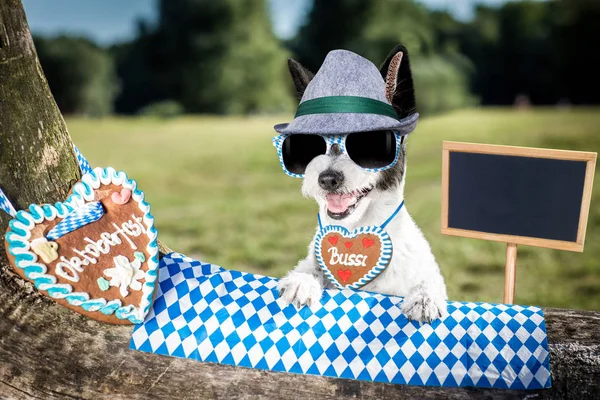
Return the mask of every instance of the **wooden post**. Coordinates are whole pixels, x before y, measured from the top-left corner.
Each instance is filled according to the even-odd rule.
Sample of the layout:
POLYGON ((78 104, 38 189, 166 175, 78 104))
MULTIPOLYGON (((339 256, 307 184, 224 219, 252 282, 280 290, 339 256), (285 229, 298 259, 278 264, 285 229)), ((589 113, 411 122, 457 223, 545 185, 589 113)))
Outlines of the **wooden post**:
POLYGON ((517 246, 517 244, 507 243, 506 256, 505 276, 504 293, 503 302, 506 304, 513 304, 514 300, 516 277, 517 246))

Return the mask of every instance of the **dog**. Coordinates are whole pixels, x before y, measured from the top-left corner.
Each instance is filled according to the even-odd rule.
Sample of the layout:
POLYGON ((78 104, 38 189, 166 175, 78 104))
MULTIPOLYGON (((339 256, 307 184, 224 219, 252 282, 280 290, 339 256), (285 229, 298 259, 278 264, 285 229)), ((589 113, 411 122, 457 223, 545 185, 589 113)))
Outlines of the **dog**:
MULTIPOLYGON (((301 175, 285 170, 292 176, 303 176, 302 195, 317 201, 322 225, 339 225, 349 230, 380 224, 393 214, 403 200, 407 165, 406 135, 415 128, 417 117, 412 76, 405 46, 397 46, 390 54, 379 70, 369 61, 349 51, 337 50, 329 53, 318 73, 314 75, 295 60, 288 60, 290 72, 303 102, 332 96, 337 101, 338 96, 367 96, 367 102, 374 100, 390 104, 398 116, 394 121, 386 115, 369 115, 358 109, 334 110, 330 115, 319 110, 315 114, 299 115, 290 123, 276 125, 275 129, 282 134, 291 136, 302 133, 343 137, 351 132, 365 132, 375 138, 378 134, 391 138, 394 133, 399 141, 395 164, 388 168, 373 169, 358 165, 343 148, 342 139, 328 146, 312 159, 312 149, 301 175)), ((404 206, 385 228, 392 242, 393 248, 391 259, 386 269, 364 286, 361 290, 405 297, 400 309, 408 319, 423 322, 429 322, 447 315, 447 295, 444 280, 427 240, 404 206)), ((334 287, 317 262, 314 240, 309 246, 307 257, 299 261, 296 267, 280 280, 277 287, 282 301, 300 307, 306 305, 311 307, 319 303, 325 287, 334 287)), ((285 153, 280 160, 285 169, 285 153)))

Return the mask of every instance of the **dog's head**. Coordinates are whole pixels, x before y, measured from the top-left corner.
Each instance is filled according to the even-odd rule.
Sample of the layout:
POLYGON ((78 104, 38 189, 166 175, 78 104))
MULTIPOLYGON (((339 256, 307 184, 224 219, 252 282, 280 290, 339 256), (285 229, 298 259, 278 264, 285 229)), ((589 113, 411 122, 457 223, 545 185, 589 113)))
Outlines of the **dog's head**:
POLYGON ((402 144, 396 164, 390 168, 383 171, 371 172, 357 165, 345 154, 340 153, 337 145, 333 145, 328 153, 317 157, 311 161, 306 170, 302 186, 302 193, 306 196, 315 199, 321 208, 330 218, 351 224, 359 221, 371 204, 384 197, 394 189, 400 189, 403 182, 406 158, 406 146, 402 144))
MULTIPOLYGON (((390 132, 373 132, 373 137, 386 138, 389 146, 394 146, 396 161, 390 168, 366 169, 356 164, 343 149, 343 144, 331 144, 328 148, 327 153, 316 157, 306 167, 302 189, 303 194, 316 200, 321 210, 331 218, 349 225, 359 222, 372 204, 377 204, 379 200, 395 201, 386 197, 397 196, 398 191, 402 192, 406 167, 406 149, 405 138, 390 132)), ((386 96, 400 118, 406 118, 416 113, 416 109, 412 76, 406 48, 399 46, 393 50, 380 68, 380 72, 386 83, 386 96)), ((289 60, 289 68, 300 97, 313 77, 312 73, 294 60, 289 60)))

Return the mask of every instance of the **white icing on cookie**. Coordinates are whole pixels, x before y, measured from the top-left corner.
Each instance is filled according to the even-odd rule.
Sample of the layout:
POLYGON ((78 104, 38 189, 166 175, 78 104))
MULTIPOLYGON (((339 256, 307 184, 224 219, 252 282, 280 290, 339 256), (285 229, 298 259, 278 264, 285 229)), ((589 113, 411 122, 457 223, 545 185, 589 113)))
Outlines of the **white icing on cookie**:
POLYGON ((76 282, 80 281, 78 272, 84 272, 82 267, 83 261, 78 257, 73 257, 69 260, 65 257, 61 255, 60 260, 56 265, 55 270, 56 275, 61 277, 72 282, 76 282), (69 273, 65 272, 69 270, 69 273))
POLYGON ((85 236, 84 241, 87 243, 83 250, 75 249, 70 249, 75 253, 79 255, 68 259, 63 256, 60 257, 60 261, 56 264, 55 273, 59 276, 72 282, 79 282, 79 273, 84 271, 83 266, 87 266, 91 264, 96 264, 101 254, 108 254, 113 246, 123 243, 121 238, 127 241, 133 250, 137 250, 137 247, 130 237, 137 237, 146 232, 142 222, 142 218, 132 215, 132 219, 122 223, 121 227, 114 223, 115 231, 111 232, 104 232, 100 233, 100 239, 95 241, 85 236))

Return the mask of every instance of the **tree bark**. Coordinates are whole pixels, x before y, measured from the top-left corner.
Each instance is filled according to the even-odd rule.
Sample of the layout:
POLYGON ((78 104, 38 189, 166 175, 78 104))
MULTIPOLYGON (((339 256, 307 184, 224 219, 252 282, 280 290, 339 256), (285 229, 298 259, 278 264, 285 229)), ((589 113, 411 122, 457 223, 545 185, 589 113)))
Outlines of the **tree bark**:
MULTIPOLYGON (((33 203, 54 202, 64 200, 71 187, 81 176, 66 125, 52 95, 38 60, 23 8, 20 0, 0 0, 0 186, 17 210, 26 208, 33 203)), ((35 291, 32 284, 23 282, 9 267, 3 250, 0 255, 0 284, 11 290, 21 290, 31 300, 40 300, 42 296, 35 291)), ((10 217, 5 212, 0 212, 0 233, 2 241, 10 217)))
POLYGON ((2 140, 0 150, 0 180, 3 189, 17 207, 24 208, 33 203, 63 200, 74 182, 80 178, 80 173, 66 125, 53 98, 38 60, 30 33, 20 1, 12 0, 1 0, 0 5, 0 133, 2 140))
MULTIPOLYGON (((287 398, 328 399, 355 398, 391 399, 396 398, 452 398, 456 399, 495 398, 592 398, 600 392, 600 313, 546 309, 553 379, 553 389, 536 391, 503 391, 484 389, 453 389, 394 385, 271 372, 205 363, 132 351, 128 348, 132 327, 105 325, 59 306, 37 292, 33 286, 12 273, 2 246, 0 246, 0 371, 0 398, 29 399, 114 399, 287 398)), ((0 0, 0 184, 16 208, 25 208, 31 203, 62 201, 80 174, 65 123, 53 99, 38 61, 20 0, 0 0)), ((9 217, 0 211, 0 242, 3 242, 9 217)))

